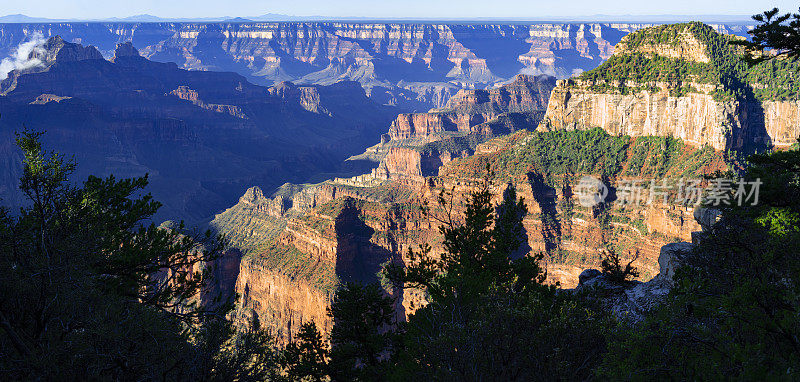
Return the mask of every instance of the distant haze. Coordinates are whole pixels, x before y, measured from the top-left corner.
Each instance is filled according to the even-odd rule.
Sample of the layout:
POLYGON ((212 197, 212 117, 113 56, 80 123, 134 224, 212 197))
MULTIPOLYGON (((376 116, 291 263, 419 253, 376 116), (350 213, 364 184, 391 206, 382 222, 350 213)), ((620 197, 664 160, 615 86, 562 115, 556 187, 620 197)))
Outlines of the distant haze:
POLYGON ((0 18, 0 22, 35 22, 44 19, 71 20, 103 20, 115 18, 125 21, 157 21, 161 19, 214 20, 239 17, 256 21, 287 21, 298 19, 364 18, 375 19, 458 19, 551 20, 642 21, 683 21, 687 19, 706 21, 733 21, 730 16, 743 21, 749 16, 777 6, 784 11, 798 11, 797 1, 777 0, 688 0, 657 1, 623 0, 608 2, 592 0, 515 0, 497 1, 475 0, 412 0, 390 1, 358 0, 333 1, 327 0, 285 1, 244 0, 223 2, 216 0, 148 0, 113 2, 102 0, 3 0, 0 6, 0 15, 13 15, 0 18))

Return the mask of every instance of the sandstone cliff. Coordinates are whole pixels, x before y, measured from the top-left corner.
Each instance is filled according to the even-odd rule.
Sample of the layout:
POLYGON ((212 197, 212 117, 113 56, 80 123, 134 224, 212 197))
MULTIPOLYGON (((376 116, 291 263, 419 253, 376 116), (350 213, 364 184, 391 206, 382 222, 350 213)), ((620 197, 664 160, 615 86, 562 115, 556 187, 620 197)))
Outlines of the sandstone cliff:
POLYGON ((454 131, 465 133, 478 133, 486 135, 505 134, 524 127, 518 127, 507 130, 493 129, 499 126, 486 123, 508 113, 528 113, 535 114, 546 109, 550 93, 554 86, 554 78, 545 76, 533 77, 519 74, 510 83, 488 90, 461 90, 450 99, 443 109, 434 109, 427 113, 400 114, 389 129, 389 137, 394 140, 413 138, 427 141, 436 140, 437 132, 454 131))
POLYGON ((659 84, 651 89, 631 94, 600 93, 593 91, 589 85, 579 80, 561 80, 553 90, 544 120, 543 129, 583 129, 593 127, 600 127, 614 135, 648 136, 673 136, 698 146, 709 145, 718 150, 727 149, 735 123, 735 128, 742 129, 741 123, 735 117, 741 112, 741 108, 736 101, 719 102, 710 94, 691 93, 681 96, 673 96, 669 84, 659 84))
MULTIPOLYGON (((403 174, 377 184, 354 185, 331 181, 266 198, 256 190, 249 191, 238 204, 214 220, 223 227, 230 211, 243 211, 239 221, 260 222, 245 229, 254 237, 266 238, 259 247, 249 250, 245 256, 253 258, 242 265, 252 268, 255 261, 265 265, 257 269, 272 281, 239 283, 238 292, 264 296, 279 281, 288 278, 297 281, 286 287, 292 294, 271 292, 270 296, 241 304, 236 311, 242 317, 265 316, 288 338, 296 329, 300 319, 312 319, 328 329, 330 320, 320 314, 329 302, 319 296, 329 296, 336 284, 344 280, 381 281, 380 267, 389 262, 403 263, 408 249, 427 242, 436 253, 443 250, 437 221, 419 213, 419 206, 427 203, 434 207, 440 190, 454 190, 456 200, 462 200, 478 186, 487 162, 495 172, 493 193, 499 196, 508 184, 514 184, 528 205, 528 214, 524 220, 526 241, 521 254, 544 252, 548 281, 566 287, 576 287, 583 269, 599 266, 601 251, 612 237, 625 258, 638 251, 640 256, 635 265, 641 270, 641 280, 648 280, 659 273, 659 255, 661 247, 676 240, 689 241, 700 227, 694 220, 692 206, 657 203, 650 205, 614 205, 601 216, 593 209, 577 206, 572 191, 580 174, 596 174, 600 167, 611 165, 616 177, 613 186, 637 175, 665 177, 696 176, 725 168, 719 152, 667 141, 666 162, 658 160, 665 141, 654 138, 614 137, 593 132, 522 132, 499 137, 479 145, 473 155, 443 163, 436 176, 425 176, 420 157, 410 155, 414 150, 394 148, 384 163, 392 168, 391 174, 403 174), (576 178, 568 178, 556 170, 567 160, 587 165, 575 166, 576 178)), ((424 302, 424 294, 416 290, 397 291, 384 284, 387 293, 395 297, 398 315, 408 314, 424 302)), ((459 203, 453 211, 458 215, 462 208, 459 203)))
POLYGON ((354 161, 378 162, 378 166, 369 173, 346 179, 338 178, 334 182, 356 186, 373 186, 392 180, 423 182, 425 176, 436 176, 440 167, 454 159, 471 155, 484 142, 495 136, 506 134, 519 130, 535 128, 542 116, 555 81, 553 77, 517 75, 511 82, 489 90, 460 90, 447 104, 445 108, 433 109, 426 113, 400 114, 390 126, 388 133, 383 135, 380 143, 367 149, 365 153, 348 159, 354 161))
POLYGON ((730 149, 747 152, 773 146, 784 147, 793 144, 800 133, 797 117, 799 112, 797 94, 789 90, 794 86, 780 79, 782 75, 765 64, 748 69, 739 59, 740 52, 728 44, 730 38, 716 33, 708 26, 696 22, 644 29, 623 38, 611 59, 599 67, 574 79, 559 81, 553 91, 541 129, 580 129, 600 127, 612 134, 624 134, 634 136, 674 136, 697 146, 708 145, 718 150, 730 149))

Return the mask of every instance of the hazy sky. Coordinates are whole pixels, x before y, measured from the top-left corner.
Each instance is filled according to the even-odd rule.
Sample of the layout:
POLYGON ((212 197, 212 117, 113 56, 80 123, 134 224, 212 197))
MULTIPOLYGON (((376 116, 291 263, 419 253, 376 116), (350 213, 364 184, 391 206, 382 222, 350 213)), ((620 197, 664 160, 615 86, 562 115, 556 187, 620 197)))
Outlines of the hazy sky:
POLYGON ((252 16, 273 13, 302 16, 310 16, 423 17, 527 17, 538 18, 550 16, 559 17, 570 17, 602 14, 609 15, 643 15, 666 14, 691 15, 700 14, 749 15, 777 6, 783 11, 797 11, 799 3, 795 1, 779 0, 675 0, 663 1, 639 0, 406 0, 188 0, 0 0, 0 15, 23 13, 30 16, 54 18, 93 18, 122 17, 146 13, 162 17, 199 17, 252 16))

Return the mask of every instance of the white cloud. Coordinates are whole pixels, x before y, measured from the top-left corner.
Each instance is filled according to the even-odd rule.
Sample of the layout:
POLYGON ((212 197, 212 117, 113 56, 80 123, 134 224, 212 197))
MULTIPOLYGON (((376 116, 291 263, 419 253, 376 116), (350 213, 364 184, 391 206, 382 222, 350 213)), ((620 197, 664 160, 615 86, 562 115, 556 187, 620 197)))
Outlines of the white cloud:
POLYGON ((17 47, 15 52, 9 57, 3 59, 0 63, 0 81, 5 80, 10 72, 14 70, 22 70, 39 66, 43 66, 43 62, 39 59, 30 57, 32 52, 40 53, 44 53, 43 45, 46 41, 41 33, 37 32, 30 36, 30 40, 22 43, 17 47))

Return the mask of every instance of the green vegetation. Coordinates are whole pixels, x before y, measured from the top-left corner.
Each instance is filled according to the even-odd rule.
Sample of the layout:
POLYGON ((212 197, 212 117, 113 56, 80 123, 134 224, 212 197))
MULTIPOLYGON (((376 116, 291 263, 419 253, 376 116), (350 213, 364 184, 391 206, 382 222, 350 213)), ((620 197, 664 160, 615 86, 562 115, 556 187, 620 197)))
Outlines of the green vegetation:
POLYGON ((711 93, 718 100, 797 100, 799 88, 795 80, 800 66, 796 58, 761 62, 754 66, 749 66, 741 59, 745 54, 737 38, 719 34, 709 26, 698 22, 673 24, 647 28, 625 37, 626 52, 614 55, 596 69, 582 73, 578 79, 591 81, 589 90, 597 92, 617 92, 625 94, 654 89, 649 88, 654 82, 666 82, 672 84, 671 96, 680 96, 697 91, 690 83, 717 85, 717 89, 711 93), (664 57, 651 52, 647 48, 662 45, 672 49, 681 44, 685 36, 691 36, 699 41, 709 59, 708 63, 678 58, 664 57), (633 88, 625 87, 626 80, 638 84, 633 88))
POLYGON ((249 330, 236 333, 224 317, 232 306, 232 296, 223 296, 213 291, 212 269, 223 244, 209 234, 191 236, 184 233, 182 223, 168 230, 147 222, 161 206, 148 194, 141 194, 148 182, 147 177, 118 180, 111 176, 104 179, 90 177, 78 188, 68 182, 76 166, 57 153, 44 151, 39 140, 41 134, 27 131, 17 136, 17 143, 24 156, 24 170, 19 186, 31 203, 14 214, 0 207, 0 287, 4 292, 0 297, 0 371, 6 380, 223 380, 266 379, 272 363, 272 342, 255 320, 249 330))
POLYGON ((327 380, 328 372, 327 367, 330 350, 323 336, 319 331, 313 322, 307 322, 302 324, 295 341, 288 344, 283 352, 281 360, 281 364, 284 369, 287 379, 291 381, 298 381, 321 382, 327 380))
POLYGON ((800 270, 800 203, 795 196, 800 190, 800 151, 794 150, 752 157, 745 179, 762 181, 759 205, 724 207, 722 218, 712 232, 706 234, 677 276, 677 288, 672 291, 666 304, 645 322, 621 333, 620 338, 611 343, 610 352, 599 372, 606 379, 692 379, 797 380, 799 371, 796 366, 800 360, 800 281, 797 276, 800 270))
POLYGON ((800 99, 800 77, 800 63, 797 58, 786 58, 766 61, 752 67, 748 70, 746 79, 748 83, 752 84, 753 90, 757 98, 764 100, 796 100, 800 99))
MULTIPOLYGON (((452 194, 440 192, 437 207, 448 214, 434 217, 426 204, 420 211, 440 223, 443 253, 433 254, 429 245, 410 250, 403 265, 397 258, 386 260, 382 283, 338 285, 333 266, 314 262, 291 245, 271 243, 249 253, 247 259, 305 280, 334 296, 329 315, 334 320, 328 343, 313 321, 301 323, 298 335, 281 351, 253 317, 248 328, 236 331, 227 317, 233 297, 216 294, 211 271, 223 247, 223 238, 188 234, 180 223, 158 226, 147 222, 161 205, 142 193, 148 178, 124 179, 90 177, 78 187, 67 182, 76 166, 57 154, 43 151, 37 133, 25 132, 17 138, 25 160, 20 186, 30 203, 16 214, 0 207, 0 368, 7 380, 207 380, 211 381, 540 380, 800 380, 800 181, 800 148, 751 156, 744 180, 760 182, 759 204, 721 206, 720 220, 699 235, 694 249, 678 262, 670 293, 639 322, 612 315, 603 304, 612 289, 584 289, 569 293, 544 284, 546 275, 539 265, 545 254, 520 254, 527 207, 513 185, 507 188, 498 204, 492 203, 491 180, 527 179, 542 191, 562 190, 561 215, 594 219, 604 243, 614 243, 621 235, 614 222, 643 226, 639 216, 622 218, 610 213, 610 203, 576 211, 570 188, 576 174, 597 174, 606 185, 616 177, 639 176, 662 178, 706 174, 726 169, 720 155, 707 148, 697 150, 669 137, 616 137, 596 129, 516 134, 503 142, 512 148, 458 161, 450 170, 484 179, 465 198, 462 216, 455 216, 452 194), (394 298, 408 288, 424 291, 426 302, 402 322, 397 317, 394 298)), ((367 220, 405 211, 413 206, 340 198, 301 218, 326 237, 342 216, 367 220)), ((601 262, 603 277, 616 289, 639 272, 611 250, 601 262)), ((666 26, 654 41, 671 45, 677 35, 666 26)), ((558 226, 559 215, 543 209, 541 218, 550 229, 558 226)), ((580 255, 556 247, 560 259, 580 255)))
MULTIPOLYGON (((463 225, 447 224, 441 228, 446 252, 439 257, 431 256, 428 246, 409 253, 412 265, 404 268, 390 267, 387 272, 394 281, 404 287, 424 287, 428 294, 429 304, 413 313, 401 334, 401 349, 396 350, 397 364, 390 374, 397 381, 414 377, 426 380, 509 380, 537 378, 562 379, 587 379, 592 373, 585 365, 593 363, 605 320, 587 310, 575 299, 563 294, 556 294, 554 288, 542 285, 544 276, 536 263, 542 256, 526 256, 515 260, 510 256, 522 243, 520 237, 526 207, 513 188, 509 188, 498 206, 491 205, 487 179, 481 188, 469 195, 463 225)), ((447 210, 448 196, 442 193, 438 201, 447 210)))
MULTIPOLYGON (((760 205, 724 208, 722 219, 676 272, 676 285, 664 303, 640 323, 611 317, 597 302, 606 297, 591 290, 577 294, 557 293, 553 287, 542 285, 543 275, 537 264, 542 255, 514 259, 511 255, 521 243, 519 235, 526 208, 511 187, 499 205, 493 207, 487 184, 470 194, 462 224, 448 223, 441 228, 446 250, 441 256, 432 256, 428 246, 409 253, 408 267, 388 266, 386 275, 400 287, 425 288, 428 304, 416 311, 405 324, 392 322, 391 303, 377 284, 366 287, 351 285, 338 291, 331 313, 335 323, 330 356, 309 367, 303 378, 317 379, 319 369, 335 380, 478 380, 585 379, 640 380, 797 379, 800 350, 796 339, 800 336, 800 280, 800 203, 794 195, 800 192, 800 150, 753 156, 746 178, 763 180, 760 205)), ((606 280, 622 285, 638 273, 630 261, 624 261, 612 250, 601 261, 606 280)), ((443 193, 438 200, 446 211, 450 199, 443 193)), ((310 355, 328 349, 320 345, 310 355)))
POLYGON ((381 185, 373 187, 360 187, 337 184, 336 187, 352 192, 360 197, 373 202, 382 203, 395 203, 402 202, 408 199, 413 195, 413 191, 404 185, 393 182, 388 182, 381 185))
POLYGON ((486 141, 486 136, 481 134, 471 133, 466 135, 449 137, 433 142, 428 143, 418 148, 419 151, 424 154, 437 154, 445 152, 456 153, 465 152, 463 151, 473 152, 478 145, 486 141))
POLYGON ((631 256, 631 260, 624 265, 622 259, 614 250, 610 250, 605 255, 601 263, 602 272, 610 280, 619 283, 623 283, 639 276, 639 272, 632 265, 639 257, 638 251, 634 256, 631 256))
POLYGON ((230 209, 216 216, 210 224, 217 232, 226 232, 226 239, 230 245, 239 249, 245 254, 258 247, 276 238, 278 234, 284 230, 286 224, 285 220, 273 217, 266 214, 254 214, 249 211, 243 211, 238 204, 230 209))
POLYGON ((665 57, 657 55, 634 52, 629 54, 614 55, 596 69, 582 73, 580 79, 589 80, 599 83, 593 90, 602 90, 604 85, 614 89, 619 82, 630 81, 640 84, 644 84, 652 82, 668 82, 672 83, 689 82, 714 84, 720 82, 720 76, 712 64, 665 57))
POLYGON ((247 257, 252 261, 268 269, 276 270, 291 278, 304 280, 314 287, 330 295, 335 291, 338 281, 333 265, 323 261, 317 261, 291 245, 287 245, 276 242, 272 242, 252 251, 247 257))
POLYGON ((753 37, 751 42, 743 41, 739 44, 748 48, 748 54, 745 59, 750 65, 778 58, 796 59, 800 57, 800 13, 789 13, 781 14, 777 7, 754 16, 753 19, 759 23, 755 28, 748 33, 753 37))
MULTIPOLYGON (((606 182, 618 176, 666 177, 707 174, 726 169, 723 160, 710 149, 693 149, 672 138, 646 138, 614 137, 597 130, 514 135, 509 141, 516 148, 459 160, 451 170, 474 177, 485 176, 483 185, 468 195, 463 219, 440 218, 445 252, 433 257, 428 246, 409 252, 407 267, 388 266, 387 277, 403 288, 425 288, 428 304, 414 312, 405 324, 392 322, 388 315, 390 303, 372 286, 373 293, 365 293, 363 287, 348 286, 331 310, 337 339, 346 338, 344 359, 318 362, 328 372, 322 377, 310 372, 303 379, 387 380, 800 380, 800 217, 800 153, 797 149, 750 157, 745 180, 762 182, 759 205, 723 206, 721 219, 700 240, 676 271, 674 287, 664 301, 640 323, 609 315, 599 302, 608 297, 602 290, 585 290, 577 294, 560 292, 541 284, 544 276, 536 264, 543 254, 515 259, 526 208, 511 186, 499 206, 491 205, 488 183, 494 171, 502 181, 531 175, 538 186, 559 187, 566 196, 573 174, 598 174, 606 182)), ((567 196, 561 204, 564 213, 596 220, 605 239, 614 242, 621 233, 611 223, 617 220, 604 202, 590 211, 574 211, 567 196)), ((632 261, 625 262, 612 250, 602 260, 603 275, 609 283, 624 284, 637 273, 632 261)), ((634 42, 673 44, 678 35, 667 26, 655 29, 664 35, 642 37, 634 42)), ((445 191, 439 197, 440 210, 452 211, 452 200, 445 191)), ((719 78, 733 85, 724 94, 738 97, 736 81, 742 77, 719 78)), ((639 219, 626 218, 624 224, 644 225, 639 219)))
POLYGON ((328 313, 335 322, 330 337, 332 347, 329 368, 332 379, 338 381, 378 381, 384 379, 392 364, 389 356, 395 349, 395 333, 387 329, 396 324, 393 300, 387 296, 377 283, 365 285, 347 283, 338 290, 328 313))
POLYGON ((668 177, 673 178, 688 177, 727 169, 721 156, 710 147, 696 148, 686 145, 679 139, 668 137, 644 137, 612 136, 600 128, 585 130, 560 130, 549 132, 538 132, 517 135, 516 140, 526 139, 527 143, 510 150, 504 150, 497 154, 479 155, 463 159, 451 166, 448 171, 478 178, 482 176, 487 162, 500 180, 518 179, 531 172, 542 175, 549 187, 563 186, 556 178, 568 174, 593 174, 611 177, 628 176, 663 178, 668 177))
POLYGON ((684 33, 687 27, 692 28, 694 23, 689 23, 685 24, 667 24, 644 29, 631 34, 625 37, 624 41, 627 49, 634 50, 646 45, 665 45, 675 47, 679 45, 682 41, 682 33, 684 33))

